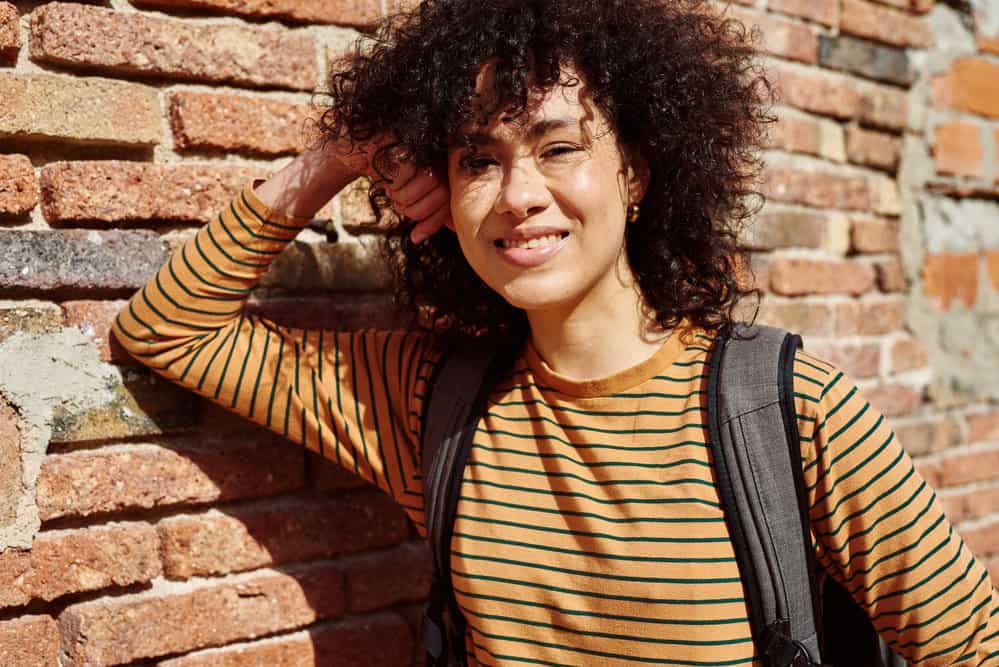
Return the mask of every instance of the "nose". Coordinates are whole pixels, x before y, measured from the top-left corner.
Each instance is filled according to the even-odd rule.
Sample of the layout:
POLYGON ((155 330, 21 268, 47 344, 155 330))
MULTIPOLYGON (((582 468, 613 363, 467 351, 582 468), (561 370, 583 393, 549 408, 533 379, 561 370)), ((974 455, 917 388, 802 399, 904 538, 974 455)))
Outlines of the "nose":
POLYGON ((515 165, 506 176, 496 201, 495 209, 498 214, 511 214, 520 219, 526 218, 545 210, 551 202, 551 194, 544 179, 543 175, 529 165, 515 165))

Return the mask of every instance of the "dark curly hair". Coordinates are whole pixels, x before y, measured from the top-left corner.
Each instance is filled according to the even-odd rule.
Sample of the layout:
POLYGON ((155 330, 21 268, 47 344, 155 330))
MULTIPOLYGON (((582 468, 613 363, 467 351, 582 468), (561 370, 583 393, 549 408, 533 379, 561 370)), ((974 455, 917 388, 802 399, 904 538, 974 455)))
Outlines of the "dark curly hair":
MULTIPOLYGON (((565 84, 565 65, 571 65, 613 128, 622 147, 639 150, 652 172, 638 222, 626 225, 626 253, 651 316, 666 331, 684 320, 713 331, 731 325, 736 302, 753 292, 742 278, 748 268, 737 241, 738 225, 752 216, 762 199, 754 188, 760 165, 758 153, 770 115, 771 89, 756 62, 753 40, 741 22, 725 17, 703 0, 424 0, 415 11, 392 18, 356 49, 331 75, 331 101, 321 120, 325 136, 362 142, 386 134, 398 142, 375 153, 375 171, 384 175, 399 156, 446 174, 448 150, 463 125, 500 111, 512 115, 525 111, 531 91, 565 84), (496 64, 492 109, 477 108, 473 102, 477 74, 487 60, 496 64)), ((386 239, 388 256, 397 276, 401 301, 417 317, 413 322, 449 339, 471 335, 502 335, 526 331, 526 314, 506 302, 480 279, 465 260, 454 234, 438 233, 420 245, 410 242, 406 220, 386 239)), ((391 206, 377 180, 370 194, 377 209, 391 206)))

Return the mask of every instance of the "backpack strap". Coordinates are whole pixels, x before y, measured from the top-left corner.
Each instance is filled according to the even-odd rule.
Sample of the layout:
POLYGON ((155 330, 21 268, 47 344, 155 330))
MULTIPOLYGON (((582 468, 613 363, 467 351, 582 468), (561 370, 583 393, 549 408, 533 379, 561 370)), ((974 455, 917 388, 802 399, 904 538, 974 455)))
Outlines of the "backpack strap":
POLYGON ((731 332, 719 334, 711 354, 708 382, 708 414, 710 442, 719 494, 739 567, 747 601, 754 640, 766 667, 795 667, 820 664, 821 628, 820 604, 807 511, 793 391, 793 359, 802 339, 785 331, 769 327, 737 325, 731 332))
POLYGON ((431 552, 433 572, 431 588, 423 619, 423 641, 432 667, 465 664, 464 621, 453 592, 450 564, 451 541, 463 474, 476 428, 492 389, 510 367, 520 350, 519 346, 492 347, 487 344, 461 346, 445 354, 434 371, 425 405, 422 424, 421 463, 423 486, 425 527, 431 552))

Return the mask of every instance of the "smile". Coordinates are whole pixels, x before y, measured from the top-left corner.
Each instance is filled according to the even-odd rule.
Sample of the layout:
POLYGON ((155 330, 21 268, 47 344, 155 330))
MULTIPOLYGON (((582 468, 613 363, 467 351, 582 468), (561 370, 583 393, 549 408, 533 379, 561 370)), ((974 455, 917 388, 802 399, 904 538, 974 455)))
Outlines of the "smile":
POLYGON ((553 234, 527 239, 500 239, 496 241, 496 245, 505 249, 518 248, 530 249, 547 246, 553 246, 559 243, 563 239, 567 237, 569 233, 561 233, 559 234, 553 234))

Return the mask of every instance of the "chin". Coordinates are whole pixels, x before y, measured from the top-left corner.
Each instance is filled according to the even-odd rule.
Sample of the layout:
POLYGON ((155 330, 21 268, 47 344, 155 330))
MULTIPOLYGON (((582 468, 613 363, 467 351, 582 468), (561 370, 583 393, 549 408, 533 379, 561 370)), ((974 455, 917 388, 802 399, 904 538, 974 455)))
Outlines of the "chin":
POLYGON ((550 277, 542 281, 533 281, 517 280, 503 286, 496 291, 511 305, 528 312, 549 310, 561 308, 578 300, 579 295, 573 290, 564 285, 554 284, 550 277))

